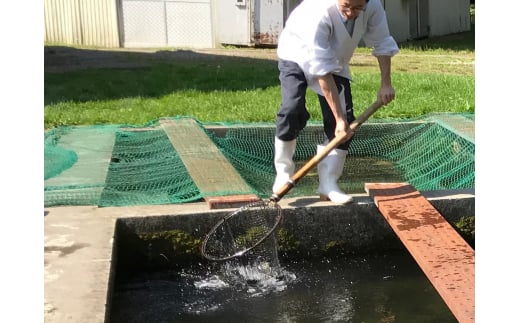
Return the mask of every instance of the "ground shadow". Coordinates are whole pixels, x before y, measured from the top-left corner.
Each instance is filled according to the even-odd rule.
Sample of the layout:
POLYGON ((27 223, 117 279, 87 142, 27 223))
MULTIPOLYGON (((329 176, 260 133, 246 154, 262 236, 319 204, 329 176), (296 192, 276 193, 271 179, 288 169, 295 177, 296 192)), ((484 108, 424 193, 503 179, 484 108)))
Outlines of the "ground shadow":
POLYGON ((44 70, 45 74, 44 85, 44 97, 45 105, 63 102, 83 102, 95 100, 114 100, 133 97, 159 97, 177 91, 193 89, 200 92, 223 91, 238 91, 279 85, 276 56, 274 51, 262 50, 243 50, 239 52, 227 50, 148 50, 114 49, 108 50, 86 49, 63 46, 44 46, 44 70), (91 82, 102 82, 103 86, 96 85, 91 82))

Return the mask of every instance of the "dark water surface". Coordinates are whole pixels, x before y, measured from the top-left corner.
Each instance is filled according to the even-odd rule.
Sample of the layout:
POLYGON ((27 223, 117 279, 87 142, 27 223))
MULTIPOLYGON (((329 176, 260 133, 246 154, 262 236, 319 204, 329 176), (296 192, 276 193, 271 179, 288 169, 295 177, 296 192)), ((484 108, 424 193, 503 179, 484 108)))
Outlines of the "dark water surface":
POLYGON ((379 255, 366 255, 346 256, 340 259, 302 260, 284 263, 278 268, 271 268, 269 263, 243 265, 228 263, 216 268, 193 268, 176 271, 145 273, 124 279, 118 279, 112 301, 110 323, 146 322, 150 323, 169 322, 380 322, 458 322, 407 251, 403 250, 379 255))

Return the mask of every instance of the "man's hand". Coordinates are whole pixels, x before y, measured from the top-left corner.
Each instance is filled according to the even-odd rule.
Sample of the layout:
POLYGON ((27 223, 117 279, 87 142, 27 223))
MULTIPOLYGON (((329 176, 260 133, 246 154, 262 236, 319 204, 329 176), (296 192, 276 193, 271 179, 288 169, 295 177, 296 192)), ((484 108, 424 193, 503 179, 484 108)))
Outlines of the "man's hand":
POLYGON ((345 139, 340 142, 342 143, 346 141, 352 137, 354 133, 350 128, 349 125, 344 121, 346 120, 340 120, 336 122, 335 137, 345 136, 345 139), (346 133, 346 137, 345 135, 346 133))
POLYGON ((389 103, 394 100, 395 96, 395 92, 392 86, 382 86, 379 90, 377 96, 378 96, 378 100, 384 104, 385 105, 389 103))

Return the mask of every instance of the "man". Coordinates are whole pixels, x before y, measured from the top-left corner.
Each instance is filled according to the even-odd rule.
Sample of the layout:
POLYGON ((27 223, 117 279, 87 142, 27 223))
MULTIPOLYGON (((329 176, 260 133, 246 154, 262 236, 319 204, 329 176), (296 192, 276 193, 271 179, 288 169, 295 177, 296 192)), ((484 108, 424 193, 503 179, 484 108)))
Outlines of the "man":
MULTIPOLYGON (((351 93, 349 61, 362 38, 367 47, 373 48, 372 54, 377 58, 381 74, 381 85, 377 94, 377 99, 385 105, 394 100, 395 92, 391 83, 391 57, 399 52, 397 44, 389 32, 385 12, 379 0, 304 0, 291 13, 279 38, 277 51, 282 100, 277 116, 276 124, 274 165, 276 170, 276 178, 272 188, 275 193, 290 179, 294 172, 293 156, 296 148, 296 139, 310 117, 305 105, 305 94, 308 86, 318 95, 323 117, 324 132, 327 138, 325 144, 316 146, 318 153, 325 148, 326 143, 338 135, 348 131, 349 123, 355 120, 351 93)), ((329 200, 335 203, 344 204, 351 202, 353 198, 338 187, 337 182, 342 173, 351 138, 342 143, 318 164, 319 185, 318 190, 321 200, 329 200)))

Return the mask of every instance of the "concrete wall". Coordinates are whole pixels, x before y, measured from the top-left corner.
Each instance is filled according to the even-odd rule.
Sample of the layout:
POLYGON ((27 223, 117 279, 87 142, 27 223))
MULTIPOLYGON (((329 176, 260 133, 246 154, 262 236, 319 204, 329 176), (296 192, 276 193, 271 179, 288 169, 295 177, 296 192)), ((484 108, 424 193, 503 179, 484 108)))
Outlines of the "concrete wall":
MULTIPOLYGON (((283 220, 279 227, 289 239, 278 242, 279 247, 285 250, 281 257, 319 257, 330 252, 342 254, 349 253, 366 253, 405 248, 381 214, 371 198, 363 194, 355 195, 354 203, 343 206, 333 205, 329 203, 319 203, 301 198, 288 199, 280 202, 283 209, 283 220)), ((225 210, 187 215, 125 218, 118 221, 117 234, 118 255, 120 268, 148 269, 165 264, 160 255, 165 255, 169 258, 181 259, 179 255, 171 254, 172 249, 161 238, 157 241, 150 240, 144 241, 143 237, 161 236, 157 233, 175 230, 181 230, 194 239, 202 239, 215 223, 230 212, 225 210)), ((454 191, 434 191, 422 193, 447 221, 453 225, 463 217, 470 217, 475 215, 475 201, 471 190, 458 190, 454 191)), ((200 256, 191 251, 192 256, 198 256, 191 261, 205 261, 200 256)), ((189 261, 183 251, 181 258, 189 261)), ((184 245, 189 246, 191 242, 187 241, 184 245)))

